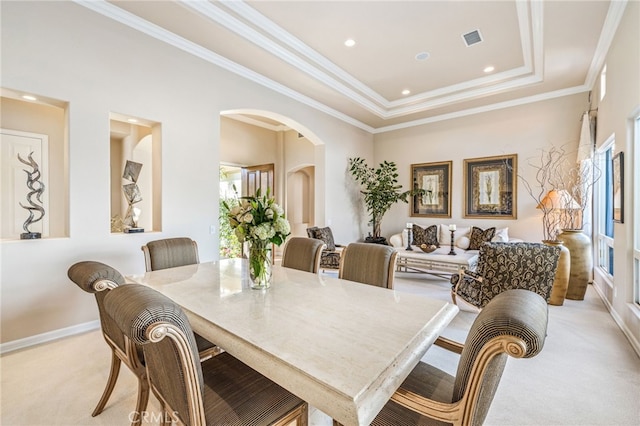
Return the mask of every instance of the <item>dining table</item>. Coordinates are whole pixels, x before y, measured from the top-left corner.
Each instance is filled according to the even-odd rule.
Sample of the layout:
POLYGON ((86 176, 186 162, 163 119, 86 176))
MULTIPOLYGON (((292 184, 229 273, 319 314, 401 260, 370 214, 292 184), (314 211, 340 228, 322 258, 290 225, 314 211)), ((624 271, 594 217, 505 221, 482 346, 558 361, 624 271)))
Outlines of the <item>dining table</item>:
POLYGON ((146 285, 169 297, 183 308, 194 331, 219 346, 232 355, 343 425, 369 425, 437 338, 458 312, 458 307, 446 301, 406 292, 358 283, 323 274, 316 274, 274 265, 271 286, 262 290, 251 289, 247 259, 236 258, 165 269, 127 277, 130 282, 146 285))

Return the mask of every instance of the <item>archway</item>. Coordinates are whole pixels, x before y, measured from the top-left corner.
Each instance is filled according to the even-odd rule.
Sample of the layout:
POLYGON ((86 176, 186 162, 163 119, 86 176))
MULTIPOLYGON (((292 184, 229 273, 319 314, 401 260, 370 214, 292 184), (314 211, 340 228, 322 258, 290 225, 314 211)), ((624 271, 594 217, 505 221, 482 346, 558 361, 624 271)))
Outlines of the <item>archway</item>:
POLYGON ((313 131, 289 118, 273 112, 251 109, 221 111, 221 115, 220 138, 220 164, 244 167, 258 164, 275 163, 275 193, 277 202, 282 205, 292 226, 292 236, 306 236, 306 227, 324 221, 324 192, 325 148, 323 143, 313 131))

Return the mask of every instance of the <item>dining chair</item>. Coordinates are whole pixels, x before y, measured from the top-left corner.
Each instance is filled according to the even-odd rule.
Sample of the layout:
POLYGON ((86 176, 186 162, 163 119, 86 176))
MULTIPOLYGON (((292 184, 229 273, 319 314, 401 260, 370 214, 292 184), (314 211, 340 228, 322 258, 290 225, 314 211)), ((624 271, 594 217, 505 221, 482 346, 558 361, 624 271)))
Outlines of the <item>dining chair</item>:
POLYGON ((337 244, 335 242, 332 231, 330 227, 325 227, 321 228, 317 227, 310 227, 306 229, 308 237, 321 240, 326 246, 322 251, 319 268, 324 271, 327 270, 339 270, 341 256, 345 248, 343 245, 337 244))
POLYGON ((525 289, 537 293, 547 301, 550 299, 560 255, 560 248, 540 243, 524 242, 507 243, 503 242, 490 242, 481 244, 478 258, 478 262, 475 271, 463 270, 451 276, 451 291, 452 299, 455 304, 459 298, 479 309, 483 308, 497 295, 504 291, 511 289, 525 289))
POLYGON ((124 277, 115 269, 105 264, 95 261, 81 261, 71 266, 68 270, 68 278, 86 292, 94 294, 97 304, 103 337, 111 350, 111 366, 106 386, 97 405, 92 413, 93 418, 102 412, 111 395, 116 383, 122 362, 127 365, 137 378, 138 382, 138 395, 136 404, 135 415, 132 421, 132 425, 137 425, 141 423, 140 413, 144 412, 148 403, 149 391, 144 364, 142 349, 125 338, 123 334, 113 320, 104 310, 104 297, 111 290, 125 283, 124 277))
POLYGON ((322 251, 326 245, 320 240, 310 238, 298 237, 290 237, 283 249, 282 266, 284 267, 291 268, 314 273, 318 273, 322 251))
MULTIPOLYGON (((186 237, 176 237, 151 241, 141 247, 144 254, 145 266, 147 272, 182 266, 197 264, 199 263, 199 258, 198 249, 196 241, 186 237)), ((201 358, 209 356, 215 356, 223 350, 215 344, 208 341, 196 333, 196 340, 201 352, 201 358)))
POLYGON ((481 425, 486 417, 503 373, 508 355, 517 358, 532 358, 542 350, 545 341, 548 319, 548 307, 543 297, 529 290, 517 289, 506 291, 494 297, 478 315, 471 327, 464 345, 442 337, 438 338, 435 344, 461 355, 455 377, 423 362, 418 364, 372 422, 372 426, 394 425, 401 426, 429 424, 481 425))
POLYGON ((369 243, 351 243, 347 247, 342 255, 339 272, 339 278, 391 289, 393 286, 394 275, 397 255, 397 251, 391 246, 369 243))
POLYGON ((178 237, 151 241, 141 247, 144 254, 146 272, 181 266, 195 264, 199 263, 199 258, 197 244, 194 240, 184 237, 178 237))
POLYGON ((105 298, 105 310, 111 316, 128 339, 143 347, 147 373, 151 390, 161 403, 163 411, 163 425, 172 420, 185 425, 288 425, 295 420, 298 425, 306 426, 308 421, 308 404, 226 352, 200 363, 191 327, 188 319, 180 307, 169 298, 146 286, 132 284, 114 289, 105 298))
MULTIPOLYGON (((144 412, 148 403, 149 389, 144 366, 144 359, 142 349, 125 337, 113 320, 104 310, 104 297, 111 290, 122 285, 127 285, 123 276, 117 270, 106 264, 95 261, 82 261, 74 264, 68 270, 69 279, 86 292, 94 294, 97 303, 102 333, 104 338, 112 353, 111 365, 108 380, 102 395, 92 414, 93 418, 103 411, 114 389, 120 369, 121 363, 125 363, 138 379, 138 394, 135 415, 131 424, 136 425, 141 423, 140 413, 144 412)), ((201 361, 220 353, 221 350, 200 336, 195 336, 201 361)))

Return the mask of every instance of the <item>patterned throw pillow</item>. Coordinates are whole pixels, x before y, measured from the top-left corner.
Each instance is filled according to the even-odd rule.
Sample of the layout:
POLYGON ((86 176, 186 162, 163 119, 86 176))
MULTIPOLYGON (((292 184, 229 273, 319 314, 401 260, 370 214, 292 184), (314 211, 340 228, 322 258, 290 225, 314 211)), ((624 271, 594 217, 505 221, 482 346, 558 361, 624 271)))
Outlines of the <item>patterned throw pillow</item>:
POLYGON ((314 238, 321 240, 326 244, 328 250, 332 251, 336 249, 336 247, 331 229, 328 227, 323 228, 315 228, 315 234, 314 238))
POLYGON ((481 246, 484 242, 490 242, 494 236, 496 230, 495 226, 484 230, 474 226, 471 231, 470 238, 469 236, 470 242, 468 250, 479 250, 481 246))
POLYGON ((419 226, 414 224, 413 227, 413 240, 412 245, 416 245, 419 246, 423 244, 430 245, 440 246, 437 238, 438 234, 438 229, 437 225, 433 225, 426 228, 423 228, 419 226))

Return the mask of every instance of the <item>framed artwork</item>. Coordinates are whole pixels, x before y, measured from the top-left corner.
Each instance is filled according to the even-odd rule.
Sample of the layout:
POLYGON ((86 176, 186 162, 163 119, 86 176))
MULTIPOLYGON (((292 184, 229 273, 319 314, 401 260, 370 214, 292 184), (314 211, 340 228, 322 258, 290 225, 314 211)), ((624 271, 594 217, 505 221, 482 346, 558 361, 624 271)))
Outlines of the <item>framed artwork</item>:
POLYGON ((440 162, 416 164, 411 165, 412 189, 421 189, 426 192, 422 195, 417 195, 412 197, 410 217, 440 217, 447 218, 451 217, 451 179, 452 161, 440 162))
POLYGON ((620 152, 614 156, 612 160, 613 184, 613 189, 612 194, 613 200, 612 204, 613 208, 613 222, 624 223, 624 199, 623 195, 624 187, 624 167, 623 158, 624 160, 623 152, 620 152))
POLYGON ((516 185, 517 169, 517 154, 510 155, 469 159, 464 160, 464 218, 482 218, 517 219, 517 189, 516 185))

